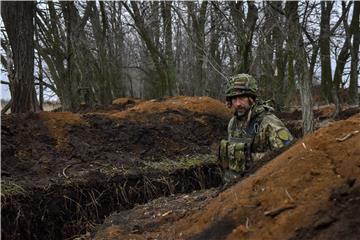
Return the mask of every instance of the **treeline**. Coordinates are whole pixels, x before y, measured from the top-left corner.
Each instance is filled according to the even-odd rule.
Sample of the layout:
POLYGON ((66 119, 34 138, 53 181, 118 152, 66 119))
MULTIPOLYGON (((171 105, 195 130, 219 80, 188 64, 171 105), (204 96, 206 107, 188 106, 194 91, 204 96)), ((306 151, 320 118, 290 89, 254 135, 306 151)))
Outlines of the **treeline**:
POLYGON ((11 112, 35 111, 42 105, 44 88, 50 89, 59 97, 64 110, 76 110, 83 104, 109 104, 115 98, 123 96, 150 98, 177 95, 205 95, 222 99, 225 80, 229 75, 239 73, 251 73, 258 79, 262 96, 274 99, 280 107, 290 106, 298 89, 300 93, 304 118, 311 118, 312 97, 311 90, 314 85, 321 85, 321 97, 326 102, 358 104, 359 52, 359 27, 360 1, 266 1, 260 2, 244 1, 188 1, 184 2, 158 1, 129 2, 109 1, 66 1, 6 2, 2 3, 1 16, 5 27, 2 31, 2 51, 1 62, 7 71, 12 101, 11 112), (346 88, 349 94, 344 98, 339 98, 339 92, 346 88))

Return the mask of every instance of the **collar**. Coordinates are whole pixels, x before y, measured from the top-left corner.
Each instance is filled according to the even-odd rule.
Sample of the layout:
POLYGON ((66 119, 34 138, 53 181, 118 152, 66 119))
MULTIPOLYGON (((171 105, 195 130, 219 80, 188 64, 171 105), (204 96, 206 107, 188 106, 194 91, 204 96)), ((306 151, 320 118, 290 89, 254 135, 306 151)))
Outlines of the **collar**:
POLYGON ((242 121, 245 120, 245 124, 247 125, 252 119, 258 116, 262 113, 266 111, 272 111, 272 107, 268 106, 265 101, 260 100, 256 100, 255 102, 250 108, 244 115, 240 117, 236 116, 238 120, 242 121))

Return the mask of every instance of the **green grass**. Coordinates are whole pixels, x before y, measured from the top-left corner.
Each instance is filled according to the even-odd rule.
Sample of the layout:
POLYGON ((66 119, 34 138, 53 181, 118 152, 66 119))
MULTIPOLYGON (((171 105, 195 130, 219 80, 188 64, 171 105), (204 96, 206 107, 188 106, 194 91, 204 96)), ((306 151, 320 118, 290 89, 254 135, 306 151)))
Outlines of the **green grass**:
POLYGON ((188 169, 192 167, 201 165, 203 164, 216 163, 217 159, 218 158, 214 155, 208 154, 196 154, 198 155, 193 155, 189 156, 189 155, 175 157, 175 159, 164 158, 159 161, 155 162, 144 162, 145 166, 145 169, 151 169, 165 171, 170 171, 180 169, 188 169))
POLYGON ((26 190, 22 187, 19 185, 15 183, 10 181, 6 181, 2 180, 1 183, 1 198, 4 198, 20 194, 20 195, 24 195, 26 194, 26 190))

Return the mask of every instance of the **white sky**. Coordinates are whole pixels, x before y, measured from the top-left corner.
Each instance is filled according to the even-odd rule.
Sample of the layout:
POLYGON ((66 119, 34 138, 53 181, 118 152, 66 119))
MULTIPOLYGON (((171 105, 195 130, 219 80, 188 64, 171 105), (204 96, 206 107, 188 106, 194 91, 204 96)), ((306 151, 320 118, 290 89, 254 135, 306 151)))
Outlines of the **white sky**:
MULTIPOLYGON (((3 84, 1 84, 1 90, 0 99, 9 100, 10 98, 10 93, 7 85, 3 84)), ((4 80, 3 76, 1 79, 4 80)))
MULTIPOLYGON (((4 84, 0 84, 1 86, 0 99, 9 100, 10 98, 10 94, 8 86, 4 84)), ((8 80, 7 74, 8 73, 4 72, 3 66, 1 64, 0 70, 1 80, 7 82, 8 80)), ((332 74, 333 76, 336 64, 336 63, 335 59, 332 59, 332 74)), ((320 73, 319 74, 320 69, 316 69, 314 75, 319 75, 320 73)), ((3 27, 3 23, 1 17, 0 19, 0 25, 2 29, 3 27)), ((49 100, 50 97, 45 95, 44 97, 45 99, 43 100, 49 100)), ((51 100, 57 100, 57 97, 51 97, 51 100)), ((352 10, 350 10, 350 14, 349 15, 352 15, 352 10)), ((1 53, 3 50, 1 47, 0 49, 1 53)), ((360 77, 359 79, 358 83, 360 81, 360 77)), ((352 16, 348 16, 350 17, 352 16)), ((334 57, 333 55, 332 57, 334 57)), ((347 84, 348 86, 348 83, 347 84)))

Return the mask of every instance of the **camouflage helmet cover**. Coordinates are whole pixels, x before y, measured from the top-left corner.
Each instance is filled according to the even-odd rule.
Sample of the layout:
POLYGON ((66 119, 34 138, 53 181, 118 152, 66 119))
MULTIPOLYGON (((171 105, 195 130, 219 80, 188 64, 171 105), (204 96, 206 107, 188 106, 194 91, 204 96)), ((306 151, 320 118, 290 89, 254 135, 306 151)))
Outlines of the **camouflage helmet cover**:
POLYGON ((254 77, 248 74, 237 74, 237 75, 230 77, 227 83, 226 90, 226 99, 230 101, 231 97, 242 95, 246 95, 256 97, 257 95, 257 89, 258 91, 257 83, 254 77))

